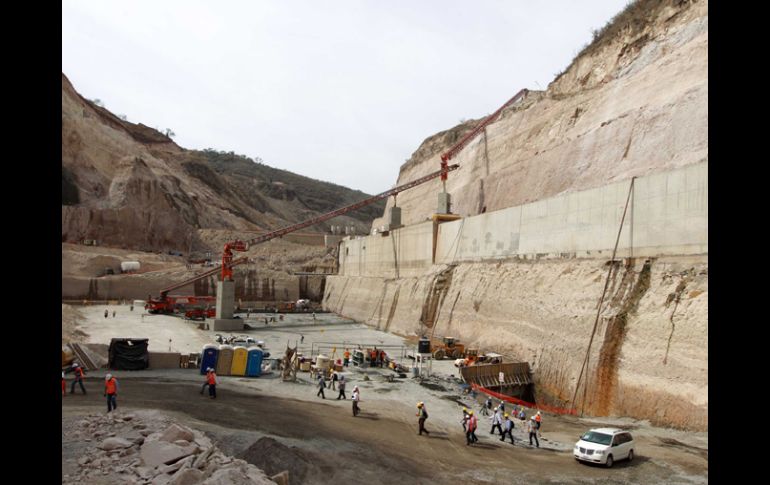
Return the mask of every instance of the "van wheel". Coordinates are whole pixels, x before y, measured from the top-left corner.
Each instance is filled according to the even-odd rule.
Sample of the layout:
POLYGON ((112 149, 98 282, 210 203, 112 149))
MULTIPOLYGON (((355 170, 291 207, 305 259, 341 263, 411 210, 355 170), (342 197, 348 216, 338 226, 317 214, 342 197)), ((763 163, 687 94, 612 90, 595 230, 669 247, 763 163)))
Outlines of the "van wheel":
POLYGON ((611 468, 613 465, 614 461, 612 455, 607 456, 606 465, 607 468, 611 468))
POLYGON ((630 450, 628 456, 628 461, 631 462, 633 460, 634 456, 634 451, 632 450, 630 450))

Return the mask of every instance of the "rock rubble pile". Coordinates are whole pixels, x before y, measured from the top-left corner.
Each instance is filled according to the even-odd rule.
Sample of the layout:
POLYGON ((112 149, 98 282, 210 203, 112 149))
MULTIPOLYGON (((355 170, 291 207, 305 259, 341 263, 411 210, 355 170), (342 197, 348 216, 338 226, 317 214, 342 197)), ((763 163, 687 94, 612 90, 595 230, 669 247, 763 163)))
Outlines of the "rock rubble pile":
POLYGON ((278 483, 288 485, 288 472, 280 473, 271 478, 258 468, 242 460, 225 455, 214 443, 202 433, 173 422, 166 418, 141 417, 136 414, 117 411, 106 415, 91 414, 76 422, 69 438, 84 442, 87 446, 77 459, 77 470, 75 474, 64 475, 62 483, 66 485, 100 484, 106 483, 141 485, 271 485, 278 483))

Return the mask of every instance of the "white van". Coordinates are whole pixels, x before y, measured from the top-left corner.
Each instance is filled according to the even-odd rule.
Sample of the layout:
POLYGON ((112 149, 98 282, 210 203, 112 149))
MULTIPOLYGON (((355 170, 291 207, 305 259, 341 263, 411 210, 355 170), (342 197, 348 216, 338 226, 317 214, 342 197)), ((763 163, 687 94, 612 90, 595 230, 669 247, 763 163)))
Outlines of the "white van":
POLYGON ((573 454, 576 460, 604 464, 609 468, 612 467, 614 462, 623 459, 633 460, 634 454, 635 444, 630 433, 623 430, 612 428, 597 428, 589 431, 582 435, 574 447, 573 454))

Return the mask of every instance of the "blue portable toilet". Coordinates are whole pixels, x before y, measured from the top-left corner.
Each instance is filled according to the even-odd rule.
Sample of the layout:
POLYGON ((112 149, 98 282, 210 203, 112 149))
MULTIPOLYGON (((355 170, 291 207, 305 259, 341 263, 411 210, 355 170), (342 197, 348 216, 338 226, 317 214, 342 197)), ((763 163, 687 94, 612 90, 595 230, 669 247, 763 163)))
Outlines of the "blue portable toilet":
POLYGON ((251 377, 259 377, 261 374, 261 366, 263 358, 263 352, 261 348, 257 347, 249 347, 248 350, 247 365, 246 372, 246 376, 251 377))
POLYGON ((201 364, 201 374, 206 374, 206 369, 209 367, 216 369, 217 360, 218 356, 218 346, 214 344, 208 344, 203 347, 202 351, 201 364))

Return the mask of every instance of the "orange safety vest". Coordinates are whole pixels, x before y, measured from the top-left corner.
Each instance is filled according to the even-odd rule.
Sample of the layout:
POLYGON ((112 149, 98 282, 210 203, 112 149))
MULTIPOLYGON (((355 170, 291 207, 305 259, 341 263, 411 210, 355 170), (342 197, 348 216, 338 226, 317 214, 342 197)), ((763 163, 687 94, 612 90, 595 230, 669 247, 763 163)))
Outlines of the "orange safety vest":
POLYGON ((109 396, 116 393, 116 381, 114 377, 105 382, 106 392, 109 396))
POLYGON ((474 416, 470 416, 468 422, 468 431, 474 431, 477 427, 477 418, 474 416))
POLYGON ((349 351, 345 351, 344 354, 344 358, 349 359, 350 355, 350 352, 349 351))
POLYGON ((214 372, 210 372, 207 376, 207 381, 209 385, 216 385, 216 381, 215 374, 214 372))
POLYGON ((84 372, 82 368, 81 367, 77 367, 74 371, 76 379, 82 379, 83 375, 84 377, 84 372))
POLYGON ((536 422, 541 422, 541 417, 540 415, 536 415, 535 418, 536 422))

